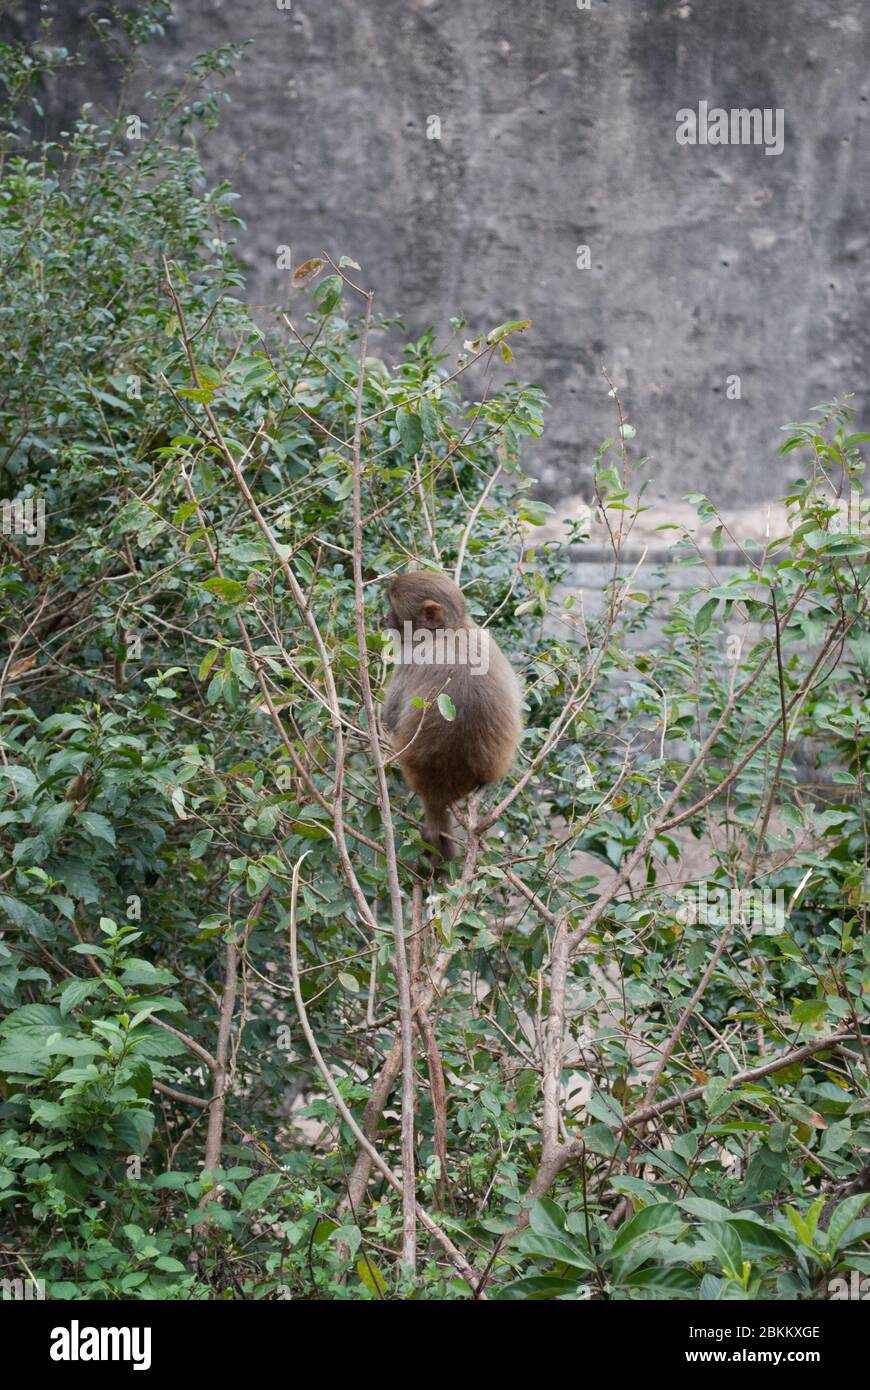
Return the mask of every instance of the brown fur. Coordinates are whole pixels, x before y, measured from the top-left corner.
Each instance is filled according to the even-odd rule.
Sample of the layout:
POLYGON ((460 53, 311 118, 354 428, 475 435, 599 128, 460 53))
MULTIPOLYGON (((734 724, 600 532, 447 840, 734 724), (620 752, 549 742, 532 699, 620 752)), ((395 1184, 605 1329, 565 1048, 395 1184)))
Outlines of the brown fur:
MULTIPOLYGON (((488 671, 476 673, 469 664, 445 661, 420 665, 397 663, 387 688, 382 717, 405 778, 422 800, 425 814, 424 837, 442 859, 451 859, 454 853, 449 808, 456 801, 480 787, 504 778, 513 762, 521 732, 520 691, 513 669, 487 631, 488 671), (457 715, 453 721, 444 718, 435 702, 442 691, 450 697, 457 715), (425 711, 412 703, 415 697, 428 701, 425 711)), ((401 633, 406 620, 415 632, 425 628, 436 634, 448 628, 456 633, 463 629, 480 639, 480 631, 469 617, 461 590, 446 576, 425 572, 414 572, 394 579, 389 586, 389 625, 401 633)))

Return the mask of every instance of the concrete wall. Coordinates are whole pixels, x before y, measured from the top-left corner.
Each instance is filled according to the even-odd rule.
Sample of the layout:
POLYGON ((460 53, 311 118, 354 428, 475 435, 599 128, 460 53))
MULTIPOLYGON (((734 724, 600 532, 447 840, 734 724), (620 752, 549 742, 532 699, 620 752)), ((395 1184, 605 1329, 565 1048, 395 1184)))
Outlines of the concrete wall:
MULTIPOLYGON (((359 260, 384 312, 399 312, 414 330, 462 312, 477 332, 514 317, 532 317, 535 329, 518 345, 516 371, 543 384, 553 403, 547 435, 528 457, 550 497, 585 491, 596 445, 614 426, 600 368, 606 362, 645 452, 654 458, 663 500, 697 488, 728 504, 745 506, 778 493, 787 467, 775 457, 781 423, 806 416, 808 406, 850 389, 864 411, 870 350, 868 238, 870 43, 864 5, 852 0, 591 0, 588 11, 566 0, 289 0, 178 0, 176 21, 153 56, 156 76, 178 77, 195 51, 231 40, 254 40, 207 158, 213 171, 233 178, 248 226, 241 242, 256 302, 285 301, 288 275, 276 269, 276 246, 289 243, 298 262, 326 247, 359 260), (783 153, 767 156, 761 146, 679 146, 675 113, 702 100, 714 106, 783 108, 783 153), (726 378, 740 376, 741 399, 727 399, 726 378), (429 116, 441 118, 441 140, 426 139, 429 116), (591 267, 577 269, 576 248, 590 247, 591 267)), ((53 2, 73 28, 92 5, 53 2)), ((105 79, 91 72, 89 94, 105 79)))

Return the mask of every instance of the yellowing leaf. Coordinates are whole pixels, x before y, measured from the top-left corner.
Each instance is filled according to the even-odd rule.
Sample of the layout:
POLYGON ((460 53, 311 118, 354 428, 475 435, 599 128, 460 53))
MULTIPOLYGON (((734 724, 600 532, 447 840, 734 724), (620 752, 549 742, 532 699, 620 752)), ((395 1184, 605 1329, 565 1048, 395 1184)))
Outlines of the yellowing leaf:
POLYGON ((291 283, 294 288, 300 288, 305 286, 316 276, 326 263, 321 258, 311 258, 295 269, 291 276, 291 283))
POLYGON ((362 1283, 374 1294, 384 1296, 387 1291, 386 1283, 372 1260, 370 1256, 357 1262, 356 1269, 362 1283))

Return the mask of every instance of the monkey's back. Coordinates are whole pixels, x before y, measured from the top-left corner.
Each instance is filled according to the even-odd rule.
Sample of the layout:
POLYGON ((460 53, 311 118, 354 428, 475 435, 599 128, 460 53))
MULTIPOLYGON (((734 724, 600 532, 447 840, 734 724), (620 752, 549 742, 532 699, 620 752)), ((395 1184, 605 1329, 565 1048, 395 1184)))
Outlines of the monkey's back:
POLYGON ((394 674, 392 682, 401 681, 401 695, 396 720, 390 731, 393 749, 398 755, 401 769, 412 786, 430 801, 436 797, 446 806, 480 786, 502 779, 511 767, 521 732, 520 689, 514 671, 492 638, 487 634, 488 668, 484 673, 467 664, 431 663, 419 666, 405 665, 394 674), (441 692, 449 697, 455 710, 455 719, 445 719, 436 703, 441 692), (425 711, 412 703, 416 697, 427 702, 425 711))

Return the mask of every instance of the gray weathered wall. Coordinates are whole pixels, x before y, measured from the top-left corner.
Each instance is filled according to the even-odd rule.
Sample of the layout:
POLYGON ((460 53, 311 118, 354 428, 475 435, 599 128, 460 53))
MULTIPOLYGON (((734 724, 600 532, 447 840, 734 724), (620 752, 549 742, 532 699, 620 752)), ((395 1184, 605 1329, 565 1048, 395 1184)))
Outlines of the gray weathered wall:
MULTIPOLYGON (((596 444, 613 429, 612 408, 599 372, 605 362, 662 480, 659 497, 701 488, 725 503, 744 505, 778 493, 787 466, 775 458, 780 426, 833 394, 852 389, 863 412, 870 355, 867 297, 870 48, 863 4, 829 0, 592 0, 587 11, 568 0, 293 0, 288 12, 271 0, 179 0, 176 21, 154 58, 163 76, 177 76, 194 52, 230 40, 254 40, 208 159, 214 172, 232 176, 248 226, 241 243, 255 301, 285 301, 288 277, 275 264, 277 245, 289 243, 298 262, 326 247, 359 260, 384 312, 400 312, 413 329, 463 312, 477 332, 512 317, 532 317, 535 330, 518 344, 517 371, 543 383, 553 403, 548 433, 532 453, 533 466, 551 496, 584 490, 596 444), (786 142, 781 156, 767 156, 761 147, 677 146, 675 112, 702 99, 713 105, 784 108, 786 142), (741 377, 742 400, 726 399, 726 376, 741 377), (425 138, 430 115, 441 117, 441 141, 425 138), (591 269, 576 268, 576 247, 591 247, 591 269)), ((65 21, 84 13, 66 2, 65 21)))

